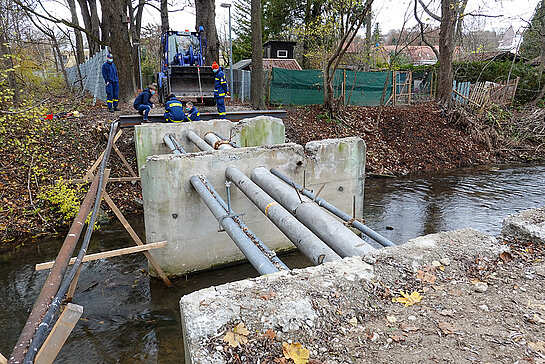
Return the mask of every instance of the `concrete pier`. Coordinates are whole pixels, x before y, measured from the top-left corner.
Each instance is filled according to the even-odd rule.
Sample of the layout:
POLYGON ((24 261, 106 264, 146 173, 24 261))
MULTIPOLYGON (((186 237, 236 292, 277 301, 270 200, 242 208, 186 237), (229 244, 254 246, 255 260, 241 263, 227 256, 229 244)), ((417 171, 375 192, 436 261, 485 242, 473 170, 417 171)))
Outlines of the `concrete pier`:
MULTIPOLYGON (((186 363, 224 363, 230 347, 220 338, 241 321, 249 331, 247 350, 266 350, 259 344, 268 330, 273 330, 276 336, 269 347, 279 342, 299 342, 310 351, 310 357, 324 363, 369 362, 391 362, 392 358, 402 358, 407 362, 428 362, 421 352, 423 347, 444 342, 447 338, 434 340, 431 336, 437 329, 431 316, 434 311, 444 310, 444 314, 437 313, 435 320, 443 321, 470 322, 465 330, 474 330, 476 338, 480 337, 479 326, 471 324, 475 314, 464 316, 464 311, 455 304, 464 297, 471 302, 472 295, 483 291, 482 282, 474 282, 467 273, 470 268, 477 272, 498 260, 501 254, 509 248, 494 237, 469 228, 418 237, 401 246, 384 248, 360 258, 346 258, 342 260, 304 269, 282 272, 208 288, 181 297, 180 307, 186 352, 186 363), (418 271, 433 277, 436 282, 423 290, 425 298, 419 318, 423 322, 416 322, 416 310, 411 307, 395 306, 397 316, 389 316, 381 310, 380 296, 397 296, 391 291, 395 286, 408 291, 418 271), (432 341, 414 342, 407 347, 397 346, 395 340, 405 340, 404 332, 410 337, 411 330, 424 330, 432 341), (379 321, 389 332, 369 332, 372 322, 379 321), (446 310, 448 297, 453 297, 455 306, 460 312, 446 310), (408 316, 400 326, 409 327, 408 331, 399 330, 396 321, 408 316), (389 347, 397 356, 390 356, 389 347), (431 300, 433 291, 436 299, 431 300)), ((545 244, 545 207, 524 212, 506 219, 503 235, 508 238, 520 238, 520 231, 531 231, 533 244, 545 244)), ((474 336, 456 332, 455 336, 466 343, 474 336)), ((482 296, 477 296, 475 305, 482 305, 482 296)), ((505 317, 500 305, 497 317, 505 317)), ((499 291, 500 297, 508 292, 499 291)), ((493 301, 489 305, 502 303, 493 301)), ((438 353, 431 350, 431 355, 438 353)))

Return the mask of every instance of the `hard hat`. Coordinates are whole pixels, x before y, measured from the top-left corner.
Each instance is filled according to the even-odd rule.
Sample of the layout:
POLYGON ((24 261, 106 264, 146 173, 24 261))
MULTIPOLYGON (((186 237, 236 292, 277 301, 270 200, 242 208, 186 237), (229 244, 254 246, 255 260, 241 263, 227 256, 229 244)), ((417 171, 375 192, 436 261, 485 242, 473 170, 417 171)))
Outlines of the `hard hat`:
POLYGON ((212 65, 212 69, 219 69, 219 65, 214 61, 212 65))

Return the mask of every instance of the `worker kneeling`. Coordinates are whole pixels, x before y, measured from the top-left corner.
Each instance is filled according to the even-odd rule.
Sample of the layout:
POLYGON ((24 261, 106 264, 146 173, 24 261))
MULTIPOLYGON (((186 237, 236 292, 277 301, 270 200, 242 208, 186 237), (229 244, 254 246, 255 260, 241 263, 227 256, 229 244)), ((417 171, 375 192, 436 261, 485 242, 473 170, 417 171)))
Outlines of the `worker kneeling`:
POLYGON ((138 110, 139 114, 143 116, 143 121, 148 123, 148 116, 151 109, 156 107, 151 100, 151 97, 155 94, 156 90, 155 86, 150 85, 140 93, 136 98, 134 102, 133 107, 138 110))
POLYGON ((185 115, 182 103, 178 100, 174 94, 171 94, 165 104, 165 112, 164 117, 166 122, 179 122, 196 121, 200 120, 200 114, 191 101, 186 101, 186 108, 189 114, 187 116, 185 115))

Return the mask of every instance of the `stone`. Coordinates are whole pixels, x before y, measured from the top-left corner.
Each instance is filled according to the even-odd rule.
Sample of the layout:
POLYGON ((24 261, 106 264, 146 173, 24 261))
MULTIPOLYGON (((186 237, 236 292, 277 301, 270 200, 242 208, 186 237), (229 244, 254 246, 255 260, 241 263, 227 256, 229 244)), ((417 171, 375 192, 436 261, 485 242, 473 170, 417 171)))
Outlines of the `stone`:
POLYGON ((417 319, 416 316, 412 315, 410 315, 406 318, 411 321, 415 321, 417 319))
POLYGON ((450 263, 451 263, 449 258, 443 258, 438 261, 443 265, 446 266, 450 265, 450 263))
POLYGON ((501 234, 508 239, 516 239, 530 241, 536 244, 545 244, 545 207, 525 210, 516 215, 511 215, 504 219, 501 234))
POLYGON ((484 305, 480 305, 477 307, 483 311, 488 312, 489 310, 488 306, 483 304, 484 305))
POLYGON ((377 260, 373 256, 368 254, 369 255, 365 255, 364 260, 367 263, 372 265, 376 263, 377 260))
POLYGON ((474 284, 474 288, 475 292, 482 293, 486 292, 488 288, 488 284, 484 282, 478 282, 474 284))
POLYGON ((437 267, 441 266, 441 263, 439 261, 435 260, 433 261, 432 262, 432 266, 437 268, 437 267))

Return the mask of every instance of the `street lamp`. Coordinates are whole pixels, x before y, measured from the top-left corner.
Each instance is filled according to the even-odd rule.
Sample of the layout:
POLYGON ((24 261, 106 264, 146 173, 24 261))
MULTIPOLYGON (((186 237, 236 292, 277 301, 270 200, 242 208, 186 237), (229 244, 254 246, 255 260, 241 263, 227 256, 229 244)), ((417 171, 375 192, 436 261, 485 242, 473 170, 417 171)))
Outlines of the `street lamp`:
POLYGON ((228 8, 229 14, 229 37, 230 57, 230 91, 233 95, 234 94, 233 73, 233 60, 232 53, 233 55, 232 46, 231 29, 232 31, 231 22, 231 13, 230 9, 232 4, 230 3, 225 2, 220 4, 220 6, 224 8, 228 8))

